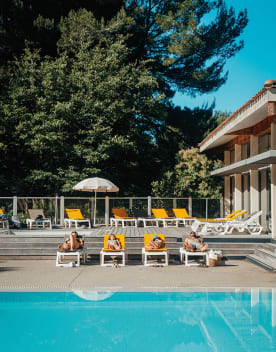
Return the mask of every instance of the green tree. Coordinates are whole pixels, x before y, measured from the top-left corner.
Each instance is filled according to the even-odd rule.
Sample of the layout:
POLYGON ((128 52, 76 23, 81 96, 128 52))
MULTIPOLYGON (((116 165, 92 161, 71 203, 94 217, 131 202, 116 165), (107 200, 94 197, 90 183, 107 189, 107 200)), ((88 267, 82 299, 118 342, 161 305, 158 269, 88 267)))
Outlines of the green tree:
POLYGON ((123 5, 123 0, 54 0, 45 0, 41 1, 33 0, 4 0, 0 2, 0 33, 1 37, 0 56, 0 65, 5 64, 15 56, 21 55, 26 45, 26 40, 31 48, 40 48, 43 53, 54 56, 56 55, 56 44, 59 38, 60 34, 58 27, 61 17, 66 17, 71 10, 77 10, 83 8, 93 12, 94 16, 99 20, 103 18, 107 20, 111 19, 120 10, 123 5))
POLYGON ((201 154, 197 148, 193 148, 186 150, 180 150, 178 154, 178 163, 172 171, 166 171, 159 181, 154 181, 152 184, 152 191, 155 196, 171 196, 182 197, 205 198, 209 197, 212 198, 216 198, 220 196, 222 191, 222 186, 214 177, 210 175, 210 172, 216 168, 222 165, 221 161, 208 159, 205 154, 201 154))
POLYGON ((132 35, 129 40, 129 45, 132 49, 131 53, 134 60, 151 58, 150 67, 152 72, 163 84, 163 88, 172 93, 176 89, 187 94, 206 93, 217 89, 227 80, 227 73, 224 73, 224 66, 227 60, 238 52, 243 46, 243 42, 237 40, 248 22, 246 10, 242 11, 236 16, 233 6, 228 8, 223 0, 131 0, 127 0, 125 7, 127 12, 135 21, 135 25, 131 31, 132 35))
MULTIPOLYGON (((163 103, 164 96, 152 94, 158 90, 157 80, 149 73, 144 62, 128 63, 128 50, 122 39, 113 40, 106 38, 104 42, 91 46, 84 40, 75 52, 61 51, 57 58, 41 57, 39 52, 26 51, 22 58, 14 62, 10 72, 10 80, 6 92, 1 95, 0 108, 1 117, 0 130, 4 132, 5 139, 0 146, 2 170, 5 170, 0 181, 2 193, 21 192, 28 189, 28 194, 43 195, 62 191, 70 193, 73 184, 86 177, 100 175, 111 179, 128 194, 143 194, 147 191, 151 181, 158 174, 157 149, 152 137, 162 123, 163 103)), ((86 10, 81 10, 78 15, 87 16, 86 10)))

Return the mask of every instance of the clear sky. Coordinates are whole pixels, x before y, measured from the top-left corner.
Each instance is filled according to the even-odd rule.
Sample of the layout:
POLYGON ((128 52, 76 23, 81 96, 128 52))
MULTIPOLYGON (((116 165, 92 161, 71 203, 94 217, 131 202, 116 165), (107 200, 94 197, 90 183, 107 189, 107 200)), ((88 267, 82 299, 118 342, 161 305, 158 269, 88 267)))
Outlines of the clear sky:
POLYGON ((276 79, 276 0, 226 0, 226 4, 235 8, 236 14, 242 9, 247 8, 249 22, 240 38, 244 40, 244 48, 228 61, 225 67, 228 72, 228 81, 216 92, 198 96, 194 99, 181 94, 177 93, 174 99, 174 104, 182 107, 187 106, 191 108, 201 105, 206 102, 212 103, 215 98, 215 110, 233 112, 246 102, 260 90, 264 86, 264 82, 269 79, 276 79))

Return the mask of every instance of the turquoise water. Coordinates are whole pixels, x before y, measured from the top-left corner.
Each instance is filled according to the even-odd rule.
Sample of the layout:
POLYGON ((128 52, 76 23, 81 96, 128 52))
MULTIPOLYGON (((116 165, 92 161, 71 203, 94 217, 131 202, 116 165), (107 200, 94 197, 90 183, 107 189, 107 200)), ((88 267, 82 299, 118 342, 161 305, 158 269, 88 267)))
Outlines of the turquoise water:
POLYGON ((113 293, 103 293, 78 291, 71 293, 36 292, 0 293, 0 351, 14 352, 12 351, 31 352, 86 351, 97 352, 110 351, 115 352, 120 351, 196 352, 215 351, 220 352, 259 351, 276 351, 276 292, 252 290, 251 292, 197 292, 171 293, 127 293, 123 292, 113 293))

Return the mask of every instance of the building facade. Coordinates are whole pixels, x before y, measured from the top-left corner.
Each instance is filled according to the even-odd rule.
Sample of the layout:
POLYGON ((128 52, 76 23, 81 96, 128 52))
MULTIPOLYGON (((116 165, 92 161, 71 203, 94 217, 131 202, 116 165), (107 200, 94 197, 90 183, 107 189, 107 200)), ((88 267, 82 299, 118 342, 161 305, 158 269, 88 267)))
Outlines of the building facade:
POLYGON ((239 209, 246 209, 249 214, 262 209, 262 215, 260 220, 265 232, 271 233, 272 237, 276 238, 276 81, 265 81, 265 87, 241 107, 230 116, 206 137, 200 144, 200 150, 203 152, 212 152, 217 154, 224 153, 224 166, 212 172, 212 175, 224 177, 224 210, 226 214, 239 209))

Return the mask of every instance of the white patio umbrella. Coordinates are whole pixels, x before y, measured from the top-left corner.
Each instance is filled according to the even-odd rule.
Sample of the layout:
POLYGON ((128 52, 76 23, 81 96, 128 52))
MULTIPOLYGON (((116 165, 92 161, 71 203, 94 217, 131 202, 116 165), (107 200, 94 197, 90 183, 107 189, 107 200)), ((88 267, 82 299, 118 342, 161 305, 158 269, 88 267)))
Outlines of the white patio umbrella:
POLYGON ((119 188, 110 181, 106 179, 97 177, 92 177, 94 178, 88 178, 83 180, 74 186, 73 189, 76 190, 90 192, 95 192, 94 211, 94 218, 93 223, 95 226, 96 220, 96 198, 97 192, 118 192, 119 188))

